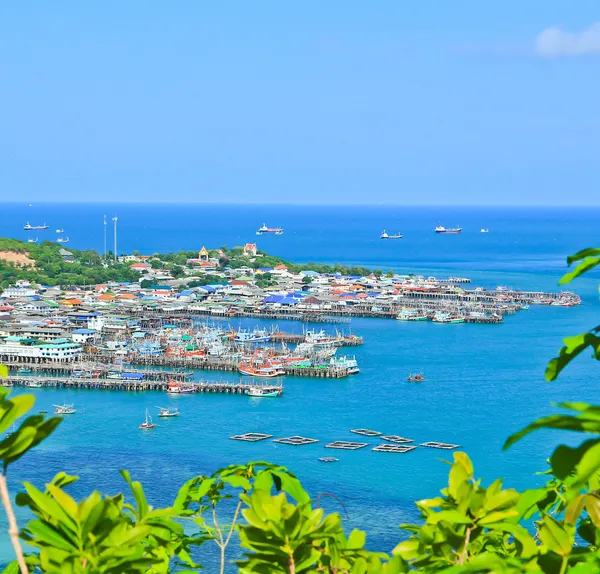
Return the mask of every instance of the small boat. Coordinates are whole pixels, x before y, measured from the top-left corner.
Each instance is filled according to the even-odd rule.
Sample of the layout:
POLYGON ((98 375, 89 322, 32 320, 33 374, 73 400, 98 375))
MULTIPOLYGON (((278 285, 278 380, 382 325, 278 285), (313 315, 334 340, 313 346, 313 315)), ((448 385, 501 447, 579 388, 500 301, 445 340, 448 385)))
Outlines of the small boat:
POLYGON ((266 364, 255 366, 253 364, 245 363, 241 363, 238 368, 239 372, 243 375, 264 378, 272 378, 285 375, 285 371, 278 367, 272 365, 266 364))
POLYGON ((483 228, 479 231, 482 233, 489 233, 489 229, 485 228, 483 228))
POLYGON ((64 229, 57 229, 56 232, 58 234, 64 233, 64 229))
POLYGON ((38 238, 36 237, 35 239, 31 238, 28 239, 28 243, 37 244, 38 242, 38 238))
POLYGON ((22 367, 17 370, 17 374, 22 375, 27 374, 27 375, 32 373, 32 369, 22 367))
POLYGON ((465 323, 465 317, 458 315, 452 315, 447 313, 441 312, 436 312, 433 318, 433 322, 438 323, 450 324, 465 323))
POLYGON ((275 397, 280 396, 283 392, 283 386, 250 386, 246 391, 246 395, 253 397, 275 397))
POLYGON ((283 228, 278 227, 276 228, 270 228, 266 226, 263 222, 263 226, 259 228, 256 232, 256 235, 261 235, 265 233, 272 233, 278 235, 284 234, 283 233, 283 228))
POLYGON ((339 458, 333 457, 321 457, 317 460, 320 462, 328 463, 339 462, 339 458))
POLYGON ((422 373, 418 373, 416 374, 411 374, 407 377, 407 381, 410 382, 423 382, 425 381, 424 377, 422 373))
POLYGON ((158 416, 166 418, 179 416, 179 412, 177 408, 171 408, 157 407, 159 410, 158 416))
POLYGON ((66 404, 66 403, 62 405, 53 405, 55 408, 54 414, 63 415, 75 414, 76 412, 76 408, 75 410, 74 404, 66 404))
POLYGON ((253 332, 251 332, 241 329, 235 334, 234 342, 241 343, 247 343, 251 344, 269 342, 270 340, 270 336, 266 330, 256 330, 253 332))
POLYGON ((24 384, 24 386, 31 388, 41 388, 43 387, 42 383, 37 380, 33 379, 35 380, 27 381, 24 384))
POLYGON ((65 244, 70 242, 68 241, 70 241, 68 237, 65 238, 61 237, 60 237, 56 239, 57 243, 65 244))
POLYGON ((382 234, 380 236, 381 239, 400 239, 404 236, 398 232, 397 234, 388 234, 385 229, 382 234))
POLYGON ((446 228, 442 226, 437 226, 434 230, 436 234, 458 234, 462 232, 462 228, 461 227, 451 228, 446 228))
POLYGON ((187 386, 185 387, 178 383, 170 379, 166 392, 170 394, 192 394, 196 392, 195 388, 191 386, 187 386))
POLYGON ((151 429, 155 428, 155 424, 153 423, 150 415, 148 409, 146 409, 146 416, 145 421, 141 424, 139 426, 140 429, 151 429))

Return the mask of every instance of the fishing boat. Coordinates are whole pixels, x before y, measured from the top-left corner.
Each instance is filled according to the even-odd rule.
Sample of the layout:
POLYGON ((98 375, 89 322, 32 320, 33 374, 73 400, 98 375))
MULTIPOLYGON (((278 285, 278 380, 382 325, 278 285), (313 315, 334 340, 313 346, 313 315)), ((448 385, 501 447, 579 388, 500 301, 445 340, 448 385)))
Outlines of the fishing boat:
POLYGON ((424 377, 422 373, 417 373, 415 374, 411 374, 407 377, 407 381, 410 382, 423 382, 425 381, 424 377))
POLYGON ((24 382, 24 386, 31 388, 42 388, 43 386, 41 382, 35 379, 32 379, 34 380, 24 382))
POLYGON ((483 228, 479 231, 482 233, 489 233, 489 229, 485 228, 483 228))
POLYGON ((428 316, 424 312, 412 309, 403 308, 400 312, 396 317, 397 320, 408 321, 428 321, 428 316))
POLYGON ((335 367, 347 368, 349 375, 358 374, 360 371, 357 360, 354 356, 348 356, 344 355, 339 357, 335 356, 331 358, 330 362, 330 366, 335 367))
POLYGON ((59 234, 64 233, 64 229, 60 229, 60 228, 56 230, 56 233, 59 234))
POLYGON ((451 228, 446 228, 442 226, 437 226, 434 230, 436 234, 458 234, 462 232, 462 228, 461 227, 451 228))
POLYGON ((465 317, 458 315, 453 315, 446 313, 440 312, 436 312, 433 318, 433 322, 439 323, 450 324, 465 323, 465 317))
POLYGON ((171 408, 157 407, 159 410, 158 416, 161 417, 166 418, 171 417, 175 417, 179 416, 179 412, 177 408, 171 408))
POLYGON ((380 236, 381 239, 400 239, 404 236, 398 232, 397 234, 388 234, 385 229, 382 234, 380 236))
POLYGON ((17 370, 17 374, 22 375, 27 375, 32 373, 32 370, 28 368, 22 367, 17 370))
POLYGON ((234 342, 241 343, 255 344, 257 343, 270 342, 270 337, 266 330, 255 330, 251 332, 241 329, 235 334, 234 342))
POLYGON ((153 423, 150 415, 148 409, 146 409, 146 416, 145 421, 141 424, 139 426, 140 429, 151 429, 155 428, 155 424, 153 423))
POLYGON ((28 221, 24 226, 24 230, 28 231, 37 230, 46 230, 50 227, 44 223, 43 225, 31 226, 28 221))
POLYGON ((75 414, 76 410, 74 404, 66 404, 66 403, 62 405, 53 405, 55 408, 54 414, 60 415, 64 415, 75 414))
POLYGON ((70 241, 68 237, 62 238, 64 237, 60 237, 56 239, 57 243, 60 243, 65 244, 70 242, 68 241, 70 241))
POLYGON ((35 239, 31 238, 28 239, 28 243, 37 244, 38 242, 38 238, 36 237, 35 239))
POLYGON ((172 380, 170 380, 166 392, 169 394, 192 394, 196 392, 195 388, 191 386, 183 386, 179 383, 172 380))
POLYGON ((285 375, 285 371, 280 367, 267 363, 256 365, 251 361, 250 363, 241 363, 238 368, 239 372, 243 375, 264 378, 274 378, 280 376, 285 375))
POLYGON ((256 235, 261 235, 265 233, 272 233, 278 235, 284 234, 283 233, 283 228, 278 227, 276 228, 270 228, 266 226, 263 222, 263 226, 259 228, 256 232, 256 235))
POLYGON ((280 396, 283 392, 283 386, 250 386, 246 391, 246 395, 253 397, 275 397, 280 396))

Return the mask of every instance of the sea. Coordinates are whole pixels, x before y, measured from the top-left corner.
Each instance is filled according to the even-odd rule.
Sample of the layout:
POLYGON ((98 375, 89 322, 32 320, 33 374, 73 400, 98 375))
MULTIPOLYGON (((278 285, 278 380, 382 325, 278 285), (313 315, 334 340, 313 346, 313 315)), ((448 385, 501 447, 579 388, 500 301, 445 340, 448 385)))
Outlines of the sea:
MULTIPOLYGON (((585 352, 553 383, 544 382, 545 365, 557 353, 563 338, 596 326, 600 312, 596 272, 568 286, 583 298, 582 306, 572 308, 532 306, 497 325, 446 325, 357 318, 344 328, 364 337, 364 346, 349 350, 359 361, 360 373, 343 380, 285 378, 285 395, 276 399, 255 399, 244 396, 208 395, 170 397, 158 392, 140 393, 34 389, 37 410, 52 411, 54 403, 75 403, 78 413, 65 419, 53 436, 8 470, 13 495, 25 480, 40 487, 61 469, 81 478, 69 491, 78 498, 95 489, 111 495, 125 488, 118 469, 128 469, 143 485, 153 506, 170 505, 179 486, 194 475, 209 474, 229 464, 265 460, 284 465, 299 476, 308 492, 329 512, 341 512, 346 527, 367 530, 367 548, 389 552, 405 535, 398 526, 419 520, 414 501, 435 496, 446 483, 452 452, 421 448, 405 454, 372 452, 381 439, 364 439, 370 447, 355 451, 330 451, 323 446, 332 440, 358 440, 349 430, 361 427, 414 439, 415 443, 440 441, 457 444, 474 460, 476 474, 485 485, 502 476, 506 487, 525 488, 537 486, 553 448, 560 443, 574 444, 582 438, 570 433, 545 431, 534 433, 506 451, 501 448, 506 438, 538 417, 559 411, 558 403, 568 401, 600 402, 599 365, 585 352), (315 444, 294 447, 272 442, 243 443, 228 438, 246 432, 263 432, 278 437, 299 435, 319 440, 315 444), (156 413, 156 406, 178 406, 181 417, 158 422, 155 431, 139 431, 146 409, 156 413), (407 384, 407 374, 422 370, 426 383, 407 384), (327 465, 317 460, 328 454, 341 459, 327 465)), ((352 206, 101 204, 11 204, 2 204, 1 237, 55 239, 55 228, 63 228, 70 241, 67 248, 104 250, 104 216, 107 221, 107 249, 114 249, 113 217, 117 217, 118 252, 147 254, 257 243, 259 249, 298 262, 338 263, 438 277, 469 276, 475 286, 557 291, 559 278, 567 271, 566 256, 581 249, 598 245, 600 209, 556 208, 352 206), (284 227, 284 235, 255 235, 261 224, 284 227), (435 225, 463 227, 461 235, 435 235, 435 225), (25 232, 24 223, 50 225, 47 232, 25 232), (381 241, 382 230, 404 234, 401 240, 381 241)), ((235 373, 196 372, 197 380, 239 380, 235 373)), ((0 563, 13 558, 6 535, 0 537, 0 563)), ((304 325, 290 321, 277 321, 280 329, 300 332, 304 325)), ((233 328, 270 324, 255 320, 233 319, 233 328)), ((22 522, 28 517, 21 509, 18 516, 22 522)))

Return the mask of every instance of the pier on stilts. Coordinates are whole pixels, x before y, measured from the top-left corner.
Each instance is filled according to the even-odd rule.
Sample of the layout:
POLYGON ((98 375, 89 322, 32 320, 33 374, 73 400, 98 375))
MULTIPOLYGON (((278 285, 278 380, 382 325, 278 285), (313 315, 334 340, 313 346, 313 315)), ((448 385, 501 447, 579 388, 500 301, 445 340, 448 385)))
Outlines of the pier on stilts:
MULTIPOLYGON (((15 386, 27 388, 63 388, 97 390, 130 391, 167 391, 169 381, 149 380, 95 379, 72 377, 51 377, 16 375, 12 375, 0 381, 3 386, 15 386)), ((259 386, 256 382, 250 383, 242 381, 237 382, 217 381, 192 381, 185 383, 186 388, 193 388, 198 393, 246 394, 249 389, 259 386)))

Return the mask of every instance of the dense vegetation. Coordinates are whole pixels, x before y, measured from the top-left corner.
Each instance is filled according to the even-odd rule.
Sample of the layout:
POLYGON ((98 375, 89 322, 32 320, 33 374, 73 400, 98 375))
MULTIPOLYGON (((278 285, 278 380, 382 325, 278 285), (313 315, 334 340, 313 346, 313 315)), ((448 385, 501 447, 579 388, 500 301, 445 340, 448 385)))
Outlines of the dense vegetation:
MULTIPOLYGON (((241 574, 277 573, 392 574, 410 571, 456 573, 463 572, 573 574, 600 573, 600 407, 581 402, 560 405, 572 412, 541 418, 507 439, 505 449, 537 429, 559 429, 584 433, 590 437, 575 448, 559 444, 548 460, 547 483, 542 487, 521 492, 503 488, 501 478, 484 487, 466 453, 455 452, 447 483, 439 496, 416 503, 422 517, 418 525, 402 525, 405 535, 390 555, 365 550, 365 533, 355 530, 346 535, 340 515, 327 515, 312 501, 295 476, 284 468, 263 462, 225 468, 210 476, 194 476, 175 494, 170 508, 154 509, 148 504, 142 486, 122 471, 133 504, 126 503, 124 495, 103 496, 96 492, 77 502, 66 491, 76 477, 60 473, 42 489, 26 482, 15 503, 28 508, 34 516, 19 532, 6 486, 6 472, 10 465, 51 434, 61 420, 38 414, 24 419, 17 430, 0 442, 3 469, 0 475, 0 495, 8 517, 11 538, 17 558, 4 572, 89 573, 135 573, 198 572, 204 544, 217 546, 222 574, 233 557, 241 574), (240 545, 243 552, 227 550, 234 543, 240 545), (23 555, 22 546, 37 551, 23 555)), ((587 333, 566 339, 558 357, 550 361, 545 378, 553 381, 572 359, 590 346, 600 360, 600 326, 587 333)), ((21 395, 9 399, 8 391, 0 387, 0 432, 5 432, 33 407, 33 395, 21 395)), ((600 263, 600 250, 585 250, 568 260, 578 267, 562 280, 567 282, 600 263)))
MULTIPOLYGON (((34 261, 34 266, 10 262, 0 258, 0 287, 4 288, 20 280, 27 280, 36 284, 65 286, 98 284, 112 281, 123 282, 134 282, 139 280, 139 273, 130 269, 131 262, 119 263, 114 261, 114 256, 110 251, 106 257, 101 256, 94 250, 81 250, 67 249, 72 255, 72 260, 67 261, 60 255, 61 245, 50 241, 45 241, 40 244, 31 244, 12 239, 0 238, 0 251, 26 255, 30 259, 34 261)), ((221 249, 223 255, 216 250, 209 251, 210 256, 219 260, 218 271, 227 268, 238 269, 242 267, 249 267, 254 269, 274 267, 282 264, 292 271, 312 270, 322 273, 337 273, 362 276, 372 273, 369 269, 358 267, 335 266, 312 263, 299 265, 259 251, 259 257, 252 260, 244 255, 241 246, 229 249, 224 245, 221 249)), ((198 257, 198 251, 180 251, 176 253, 153 254, 149 262, 152 268, 168 271, 174 279, 189 277, 188 287, 207 285, 218 281, 215 277, 198 271, 190 277, 183 269, 189 259, 198 257)), ((257 279, 257 284, 261 287, 273 285, 274 281, 268 275, 257 279)))

